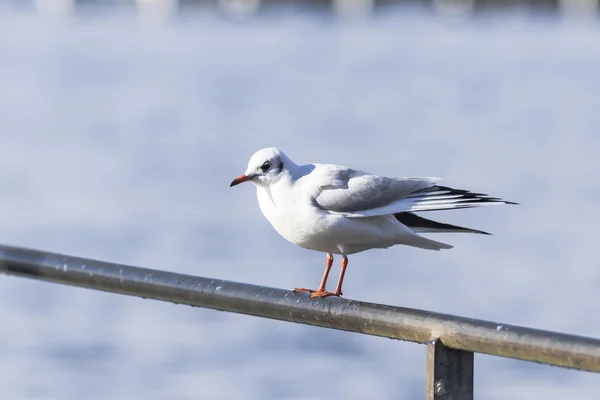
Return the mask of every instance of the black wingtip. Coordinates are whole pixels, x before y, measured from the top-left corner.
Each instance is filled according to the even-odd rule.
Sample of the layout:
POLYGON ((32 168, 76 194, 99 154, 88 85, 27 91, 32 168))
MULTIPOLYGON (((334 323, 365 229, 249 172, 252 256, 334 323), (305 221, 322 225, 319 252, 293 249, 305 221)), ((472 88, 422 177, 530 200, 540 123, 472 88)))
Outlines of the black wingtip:
MULTIPOLYGON (((394 217, 401 223, 411 228, 430 228, 434 230, 436 229, 449 232, 451 231, 456 232, 460 232, 477 234, 492 235, 490 233, 483 231, 459 226, 435 221, 419 216, 411 212, 401 212, 403 213, 394 214, 394 217)), ((433 230, 429 233, 435 233, 433 230)))
POLYGON ((464 189, 456 189, 446 186, 434 185, 434 186, 415 191, 410 195, 425 193, 429 196, 427 198, 423 198, 424 202, 431 201, 436 201, 436 196, 455 196, 456 203, 461 205, 454 208, 466 208, 479 206, 483 203, 490 203, 514 205, 520 205, 520 203, 503 200, 502 198, 489 196, 487 193, 472 192, 464 189), (437 192, 446 192, 444 193, 435 193, 437 192))
POLYGON ((487 232, 479 230, 468 228, 462 228, 465 229, 464 232, 469 233, 479 234, 486 235, 492 235, 492 233, 487 232))

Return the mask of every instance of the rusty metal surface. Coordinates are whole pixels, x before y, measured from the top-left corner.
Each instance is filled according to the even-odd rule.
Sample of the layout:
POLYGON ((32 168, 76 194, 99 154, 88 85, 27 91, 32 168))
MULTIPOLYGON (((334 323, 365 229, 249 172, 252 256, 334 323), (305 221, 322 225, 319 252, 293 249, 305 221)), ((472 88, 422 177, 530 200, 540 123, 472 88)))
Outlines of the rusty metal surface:
POLYGON ((421 343, 439 339, 449 348, 537 362, 600 373, 600 340, 436 313, 420 310, 362 302, 341 298, 309 299, 307 294, 296 294, 291 291, 123 265, 27 249, 4 246, 0 246, 0 273, 105 291, 243 314, 421 343))

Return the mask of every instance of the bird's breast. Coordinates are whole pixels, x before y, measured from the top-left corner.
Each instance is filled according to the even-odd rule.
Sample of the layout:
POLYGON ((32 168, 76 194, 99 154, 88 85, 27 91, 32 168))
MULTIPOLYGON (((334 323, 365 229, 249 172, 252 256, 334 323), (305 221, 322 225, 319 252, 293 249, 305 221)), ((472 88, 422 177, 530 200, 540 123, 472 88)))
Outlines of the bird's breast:
POLYGON ((258 200, 261 211, 276 231, 283 237, 290 242, 306 248, 312 240, 315 233, 319 231, 319 226, 322 221, 316 209, 306 200, 307 204, 302 204, 302 199, 294 198, 289 192, 284 195, 272 189, 259 187, 257 193, 258 200))

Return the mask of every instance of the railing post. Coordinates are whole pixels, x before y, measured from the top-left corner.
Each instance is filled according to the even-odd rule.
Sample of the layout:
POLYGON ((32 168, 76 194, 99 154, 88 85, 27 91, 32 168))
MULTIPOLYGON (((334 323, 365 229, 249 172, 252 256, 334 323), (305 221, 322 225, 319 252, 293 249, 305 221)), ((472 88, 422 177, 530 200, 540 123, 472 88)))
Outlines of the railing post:
POLYGON ((468 351, 458 350, 446 347, 439 339, 435 339, 427 344, 427 389, 426 400, 473 400, 473 395, 474 353, 468 351))

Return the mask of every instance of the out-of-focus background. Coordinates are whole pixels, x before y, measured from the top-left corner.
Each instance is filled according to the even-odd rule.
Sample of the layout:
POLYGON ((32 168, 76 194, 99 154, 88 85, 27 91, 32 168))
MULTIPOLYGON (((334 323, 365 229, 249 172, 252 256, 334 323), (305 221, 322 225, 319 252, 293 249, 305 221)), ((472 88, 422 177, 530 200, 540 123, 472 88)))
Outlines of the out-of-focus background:
MULTIPOLYGON (((260 213, 252 185, 228 188, 231 179, 243 172, 252 152, 266 146, 278 146, 297 162, 331 162, 392 176, 442 176, 445 184, 489 193, 523 205, 428 214, 438 219, 492 232, 495 236, 445 235, 436 238, 457 246, 450 251, 432 252, 402 247, 353 255, 344 286, 347 297, 596 337, 600 337, 600 248, 597 234, 600 194, 600 29, 597 0, 509 2, 445 0, 407 2, 346 0, 332 2, 235 0, 217 2, 12 0, 0 2, 0 239, 2 243, 186 273, 284 288, 318 285, 325 256, 293 246, 277 235, 260 213)), ((281 399, 336 398, 419 399, 425 388, 425 347, 413 344, 0 276, 0 383, 2 399, 281 399)), ((597 398, 600 376, 476 355, 476 396, 483 400, 597 398)))

